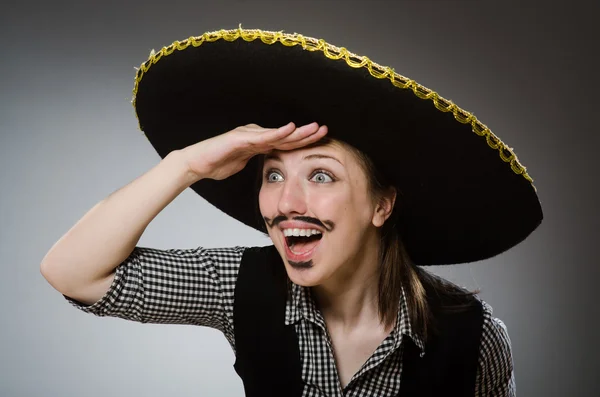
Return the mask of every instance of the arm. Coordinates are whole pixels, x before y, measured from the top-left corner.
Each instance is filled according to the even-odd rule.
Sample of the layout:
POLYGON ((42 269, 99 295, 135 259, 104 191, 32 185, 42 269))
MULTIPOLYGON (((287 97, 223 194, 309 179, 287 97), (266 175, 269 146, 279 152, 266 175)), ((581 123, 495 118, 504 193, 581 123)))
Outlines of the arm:
POLYGON ((86 313, 102 316, 116 317, 143 323, 188 324, 215 328, 223 333, 235 351, 233 324, 233 310, 235 286, 245 247, 173 249, 163 250, 136 246, 129 256, 116 268, 113 281, 105 295, 91 306, 65 295, 66 299, 75 307, 86 313))
POLYGON ((515 397, 516 393, 511 346, 511 342, 506 327, 502 321, 496 318, 492 317, 492 308, 484 302, 482 302, 484 307, 484 320, 481 339, 476 384, 475 397, 486 397, 490 396, 499 397, 515 397))
POLYGON ((116 267, 132 253, 142 234, 152 219, 186 188, 201 178, 189 172, 179 152, 175 151, 166 156, 160 163, 146 173, 110 195, 92 208, 63 236, 56 242, 42 260, 41 267, 42 274, 53 287, 63 294, 88 304, 94 303, 104 295, 112 283, 116 267))
POLYGON ((241 127, 170 153, 155 167, 129 184, 113 193, 93 207, 60 239, 53 246, 43 259, 41 265, 41 272, 51 285, 60 292, 85 304, 91 304, 103 297, 113 283, 117 266, 132 254, 142 234, 152 219, 183 191, 194 183, 204 178, 219 180, 224 179, 240 171, 254 155, 268 152, 274 149, 289 150, 311 144, 325 135, 327 131, 325 126, 320 127, 315 123, 296 128, 293 122, 277 129, 266 129, 253 124, 241 127))

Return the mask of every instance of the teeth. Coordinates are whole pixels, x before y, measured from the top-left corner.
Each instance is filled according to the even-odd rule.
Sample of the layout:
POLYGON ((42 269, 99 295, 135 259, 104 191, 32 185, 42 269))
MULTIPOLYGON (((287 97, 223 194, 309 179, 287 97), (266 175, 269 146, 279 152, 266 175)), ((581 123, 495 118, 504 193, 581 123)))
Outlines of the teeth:
POLYGON ((300 229, 296 228, 294 229, 285 229, 284 228, 283 233, 285 237, 294 236, 304 236, 306 237, 318 234, 321 234, 321 232, 317 230, 313 229, 300 229))

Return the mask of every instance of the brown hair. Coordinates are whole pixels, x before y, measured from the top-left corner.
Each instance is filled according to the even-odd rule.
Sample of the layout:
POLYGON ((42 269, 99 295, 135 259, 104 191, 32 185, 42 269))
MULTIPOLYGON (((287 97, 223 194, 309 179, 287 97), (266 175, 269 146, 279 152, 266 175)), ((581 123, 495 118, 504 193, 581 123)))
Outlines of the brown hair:
MULTIPOLYGON (((454 284, 415 265, 411 259, 399 234, 398 229, 402 225, 396 225, 402 193, 399 189, 386 179, 367 155, 347 143, 329 137, 325 137, 317 142, 303 148, 307 148, 329 144, 338 144, 349 150, 358 161, 366 176, 371 195, 375 199, 380 199, 392 189, 396 191, 397 196, 391 216, 385 222, 380 231, 378 297, 378 309, 380 321, 387 327, 392 327, 396 321, 403 288, 405 292, 405 296, 410 324, 414 332, 425 342, 430 334, 435 331, 435 319, 432 313, 427 297, 428 291, 442 298, 447 297, 446 302, 455 302, 450 306, 443 307, 444 310, 460 311, 469 307, 472 303, 472 299, 479 291, 468 291, 454 284)), ((258 177, 256 181, 257 193, 261 185, 264 156, 259 157, 258 177)), ((261 225, 264 223, 261 218, 257 200, 256 206, 261 225)), ((291 287, 291 282, 288 278, 288 287, 291 287)))
POLYGON ((340 144, 351 152, 359 162, 366 176, 371 195, 375 199, 380 199, 392 189, 396 191, 396 201, 391 215, 382 226, 380 233, 379 261, 380 265, 378 287, 378 308, 380 320, 387 328, 393 326, 397 316, 402 293, 402 287, 404 288, 409 318, 413 331, 425 342, 429 334, 435 331, 435 319, 431 312, 427 297, 428 290, 440 297, 447 297, 446 302, 455 302, 450 306, 443 307, 447 310, 462 310, 470 306, 472 299, 479 291, 468 291, 415 265, 412 261, 399 234, 397 222, 398 218, 398 209, 401 204, 402 192, 389 181, 385 177, 366 154, 346 143, 326 137, 318 141, 319 145, 332 143, 340 144))

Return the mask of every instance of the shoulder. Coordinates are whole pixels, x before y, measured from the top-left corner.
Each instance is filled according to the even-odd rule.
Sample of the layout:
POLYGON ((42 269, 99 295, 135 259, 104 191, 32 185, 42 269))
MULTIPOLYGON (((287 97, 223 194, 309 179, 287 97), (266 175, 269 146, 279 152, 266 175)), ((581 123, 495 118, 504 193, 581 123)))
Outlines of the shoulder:
POLYGON ((494 317, 492 307, 484 301, 480 299, 483 309, 483 321, 479 352, 477 380, 477 394, 482 396, 486 395, 513 396, 515 389, 511 343, 506 326, 501 319, 494 317))
POLYGON ((178 262, 189 263, 193 263, 199 260, 204 261, 213 261, 218 263, 222 262, 226 263, 231 262, 239 262, 243 254, 249 248, 241 246, 228 247, 210 248, 203 246, 199 246, 192 248, 176 248, 162 249, 140 246, 136 246, 130 255, 129 260, 134 259, 141 261, 145 260, 149 262, 162 263, 178 262))
POLYGON ((497 361, 507 361, 511 355, 511 343, 505 323, 500 319, 493 316, 493 309, 489 304, 478 298, 482 306, 483 310, 483 321, 480 348, 481 357, 486 361, 493 363, 497 361))
POLYGON ((153 262, 166 265, 165 271, 170 273, 177 272, 183 272, 191 275, 200 272, 207 274, 214 281, 219 280, 221 283, 234 282, 237 277, 244 253, 250 248, 248 247, 240 246, 208 248, 210 247, 199 246, 194 248, 186 249, 171 249, 165 250, 145 249, 144 254, 148 258, 146 262, 153 262))
POLYGON ((212 257, 216 259, 227 260, 239 260, 246 251, 253 247, 239 246, 235 246, 231 247, 218 247, 214 248, 200 247, 196 248, 195 250, 198 254, 212 257))
POLYGON ((266 282, 272 277, 278 279, 285 278, 285 267, 283 266, 281 256, 273 244, 268 246, 259 246, 247 247, 244 251, 241 259, 242 265, 240 269, 240 276, 246 281, 253 283, 262 280, 266 282))
POLYGON ((440 276, 421 268, 417 268, 417 274, 424 289, 429 304, 433 312, 434 316, 446 314, 454 314, 466 311, 471 311, 482 312, 481 300, 476 296, 477 292, 470 291, 440 276))
POLYGON ((259 267, 267 269, 271 268, 274 261, 278 261, 282 259, 273 244, 268 246, 260 246, 246 247, 243 251, 241 259, 244 262, 245 266, 254 268, 259 267))
POLYGON ((130 256, 123 264, 126 268, 139 269, 144 272, 144 280, 149 282, 155 279, 157 283, 162 283, 166 280, 176 280, 190 284, 196 284, 201 283, 205 288, 209 285, 217 289, 229 289, 236 281, 244 253, 249 247, 240 246, 216 247, 197 246, 192 248, 177 248, 161 249, 137 246, 130 256))
POLYGON ((238 246, 232 247, 204 248, 199 248, 199 253, 209 257, 215 262, 222 265, 239 265, 242 259, 245 252, 252 247, 238 246))

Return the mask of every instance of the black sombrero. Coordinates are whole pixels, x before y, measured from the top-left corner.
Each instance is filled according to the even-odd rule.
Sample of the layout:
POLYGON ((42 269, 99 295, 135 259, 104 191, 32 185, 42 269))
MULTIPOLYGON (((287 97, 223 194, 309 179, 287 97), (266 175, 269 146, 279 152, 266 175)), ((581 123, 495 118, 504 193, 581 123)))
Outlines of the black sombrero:
MULTIPOLYGON (((398 227, 412 260, 418 265, 454 264, 486 259, 503 252, 521 242, 541 223, 543 215, 533 182, 511 149, 471 114, 419 84, 344 48, 298 34, 240 29, 210 32, 172 44, 151 55, 138 69, 133 94, 133 102, 141 129, 162 158, 169 153, 239 126, 253 123, 266 127, 279 127, 292 121, 299 125, 316 121, 329 127, 328 136, 345 141, 366 153, 386 176, 396 183, 401 192, 398 227)), ((223 181, 202 180, 190 187, 219 209, 247 225, 264 232, 263 220, 256 214, 256 180, 258 161, 252 159, 244 170, 223 181)))

